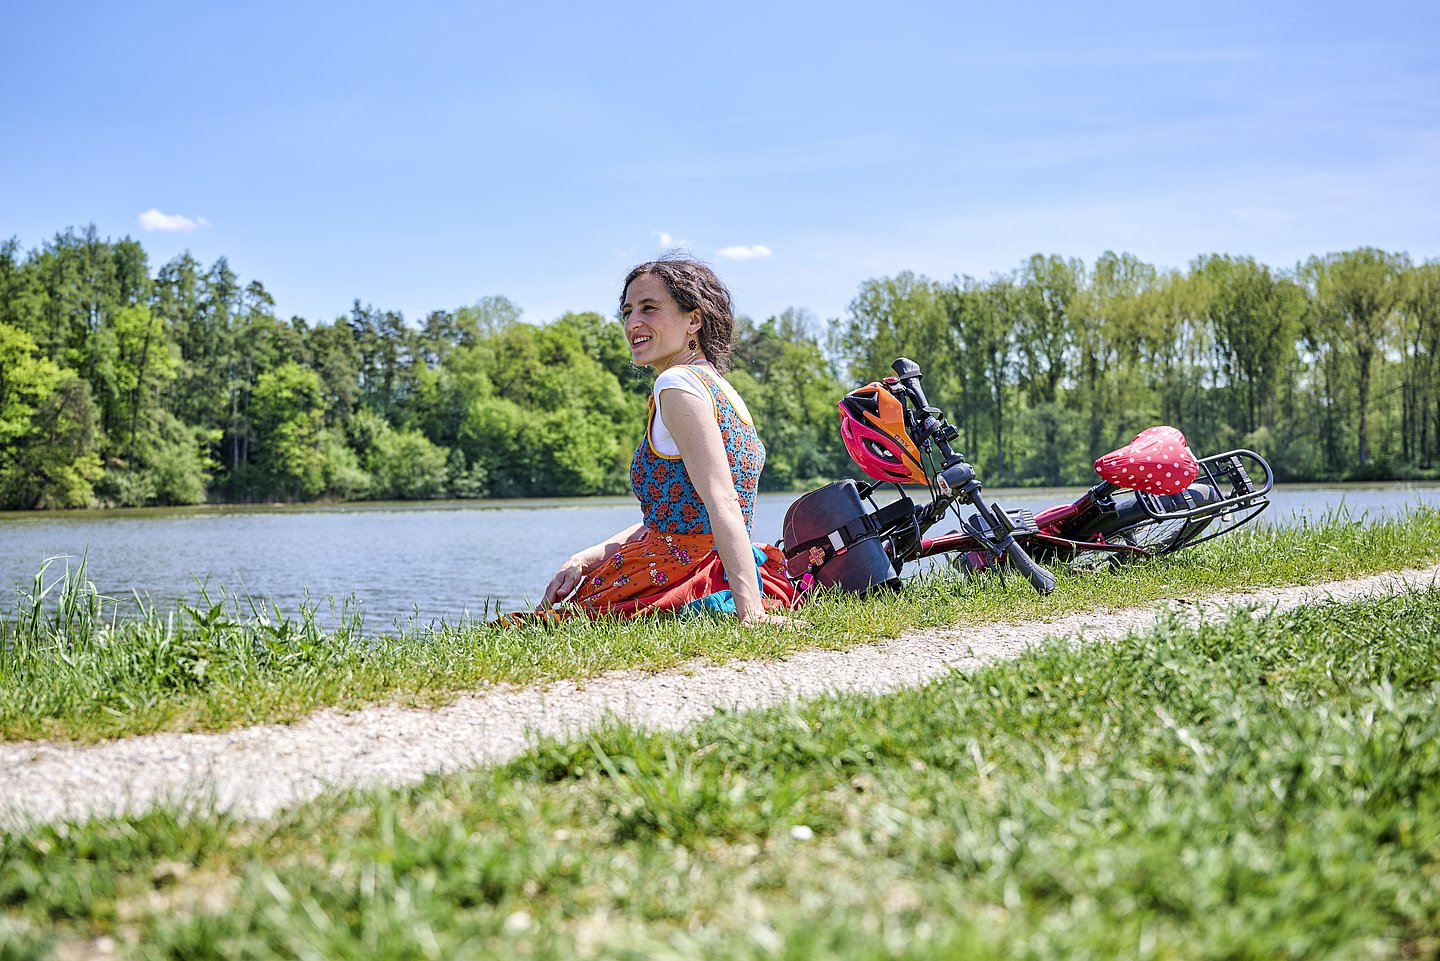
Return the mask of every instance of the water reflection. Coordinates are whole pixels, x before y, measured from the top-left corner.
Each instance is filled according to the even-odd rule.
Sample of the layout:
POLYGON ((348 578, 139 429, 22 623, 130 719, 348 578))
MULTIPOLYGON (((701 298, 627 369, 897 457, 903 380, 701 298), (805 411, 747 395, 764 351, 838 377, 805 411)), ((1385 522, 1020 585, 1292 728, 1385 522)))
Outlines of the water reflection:
MULTIPOLYGON (((195 599, 202 587, 274 600, 285 614, 295 614, 307 591, 312 600, 355 598, 372 630, 416 618, 421 622, 526 606, 570 552, 598 541, 640 519, 631 497, 589 499, 294 507, 155 509, 105 512, 0 514, 0 589, 8 599, 29 586, 46 557, 68 556, 72 566, 85 556, 89 577, 103 593, 120 598, 137 594, 169 608, 176 598, 195 599)), ((1288 523, 1345 508, 1356 521, 1393 514, 1422 503, 1440 506, 1440 485, 1283 486, 1275 490, 1265 523, 1288 523)), ((755 523, 756 539, 777 540, 785 511, 796 495, 772 494, 758 498, 755 523)), ((991 497, 1006 506, 1036 509, 1074 498, 1078 490, 992 490, 991 497)))

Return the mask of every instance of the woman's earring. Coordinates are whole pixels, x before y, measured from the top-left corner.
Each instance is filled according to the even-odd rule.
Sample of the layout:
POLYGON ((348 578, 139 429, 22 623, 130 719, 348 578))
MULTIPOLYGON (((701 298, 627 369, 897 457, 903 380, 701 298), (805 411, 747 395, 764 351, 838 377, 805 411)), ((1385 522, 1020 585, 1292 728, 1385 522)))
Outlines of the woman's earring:
POLYGON ((689 350, 693 351, 697 350, 698 346, 696 341, 693 336, 689 341, 687 346, 689 350))

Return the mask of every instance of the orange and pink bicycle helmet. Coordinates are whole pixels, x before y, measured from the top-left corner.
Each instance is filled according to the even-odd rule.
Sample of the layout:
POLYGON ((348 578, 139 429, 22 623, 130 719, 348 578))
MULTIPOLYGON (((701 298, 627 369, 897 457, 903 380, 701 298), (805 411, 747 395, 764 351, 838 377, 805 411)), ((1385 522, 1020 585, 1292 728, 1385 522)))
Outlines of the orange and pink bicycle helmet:
POLYGON ((903 403, 881 382, 873 382, 846 394, 839 405, 842 438, 849 454, 866 475, 876 480, 900 484, 928 484, 929 480, 921 464, 920 454, 906 429, 903 403))

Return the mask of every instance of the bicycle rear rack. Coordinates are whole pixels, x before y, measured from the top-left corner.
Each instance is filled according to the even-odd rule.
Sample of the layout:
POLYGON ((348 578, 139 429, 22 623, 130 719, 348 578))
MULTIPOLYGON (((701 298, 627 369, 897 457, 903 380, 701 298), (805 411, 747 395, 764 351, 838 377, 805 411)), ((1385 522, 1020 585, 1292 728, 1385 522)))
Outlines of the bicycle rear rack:
POLYGON ((1148 518, 1155 521, 1176 521, 1199 522, 1195 534, 1217 518, 1229 518, 1228 524, 1201 537, 1183 537, 1176 540, 1186 546, 1202 542, 1251 521, 1269 506, 1268 495, 1274 484, 1273 472, 1262 456, 1250 450, 1237 449, 1198 460, 1200 472, 1189 488, 1174 495, 1163 496, 1136 491, 1137 502, 1148 518), (1196 487, 1208 487, 1216 493, 1218 499, 1197 503, 1196 487), (1255 474, 1262 478, 1257 484, 1255 474))

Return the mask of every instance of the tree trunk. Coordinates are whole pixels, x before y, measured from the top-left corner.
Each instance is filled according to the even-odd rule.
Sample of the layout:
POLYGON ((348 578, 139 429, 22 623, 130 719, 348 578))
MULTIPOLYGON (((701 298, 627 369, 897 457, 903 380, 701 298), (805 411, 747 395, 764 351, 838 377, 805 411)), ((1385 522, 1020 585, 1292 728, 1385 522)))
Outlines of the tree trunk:
POLYGON ((1367 349, 1357 350, 1358 368, 1357 389, 1359 410, 1358 425, 1358 465, 1364 467, 1369 463, 1370 455, 1368 431, 1368 406, 1373 352, 1367 349))

